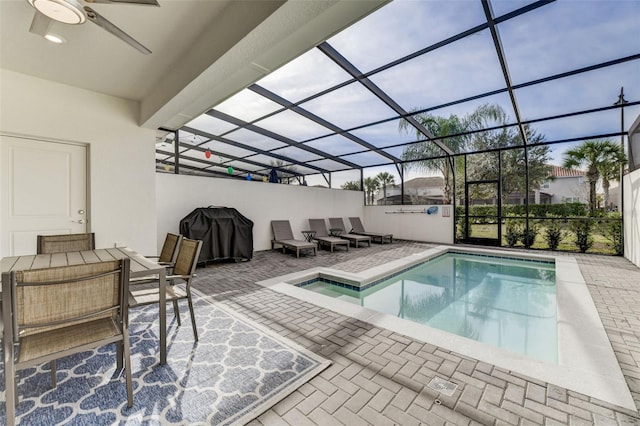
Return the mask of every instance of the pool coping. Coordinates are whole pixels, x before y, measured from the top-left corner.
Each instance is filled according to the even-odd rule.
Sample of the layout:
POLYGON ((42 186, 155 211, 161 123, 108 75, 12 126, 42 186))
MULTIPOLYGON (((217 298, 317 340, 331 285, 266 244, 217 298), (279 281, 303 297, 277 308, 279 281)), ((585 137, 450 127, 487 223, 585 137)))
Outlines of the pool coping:
POLYGON ((596 398, 635 411, 636 406, 589 291, 575 258, 571 256, 559 256, 465 247, 437 246, 415 254, 356 273, 347 272, 325 267, 318 267, 257 282, 259 285, 333 311, 407 336, 499 367, 596 398), (556 270, 558 320, 558 365, 533 359, 486 344, 347 302, 297 287, 295 284, 316 278, 334 279, 356 285, 365 284, 436 257, 450 252, 457 253, 470 253, 555 262, 556 270))

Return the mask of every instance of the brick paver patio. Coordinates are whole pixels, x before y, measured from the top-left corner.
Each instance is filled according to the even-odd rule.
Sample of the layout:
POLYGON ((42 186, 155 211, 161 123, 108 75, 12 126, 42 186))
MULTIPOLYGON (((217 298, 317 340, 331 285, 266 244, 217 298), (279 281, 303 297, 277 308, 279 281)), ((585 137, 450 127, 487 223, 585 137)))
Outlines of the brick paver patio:
MULTIPOLYGON (((331 253, 323 250, 315 256, 297 258, 274 251, 256 252, 253 260, 243 263, 214 264, 198 270, 195 288, 303 346, 333 361, 332 366, 304 385, 251 423, 255 425, 464 425, 553 425, 560 424, 583 425, 640 425, 638 412, 622 408, 473 359, 333 312, 259 286, 254 282, 318 266, 356 272, 433 247, 428 244, 400 241, 394 243, 331 253), (436 374, 458 384, 457 391, 449 398, 425 386, 436 374)), ((624 258, 575 254, 637 406, 640 406, 640 270, 624 258)))

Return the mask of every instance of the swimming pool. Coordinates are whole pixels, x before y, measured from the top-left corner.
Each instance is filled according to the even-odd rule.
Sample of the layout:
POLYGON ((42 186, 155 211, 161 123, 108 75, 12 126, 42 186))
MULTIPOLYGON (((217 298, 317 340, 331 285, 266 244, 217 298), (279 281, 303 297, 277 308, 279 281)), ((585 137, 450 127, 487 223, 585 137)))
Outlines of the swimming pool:
POLYGON ((447 253, 406 270, 394 273, 390 278, 380 279, 361 287, 322 278, 306 281, 297 285, 312 291, 425 325, 544 361, 558 363, 555 262, 459 253, 447 253))
MULTIPOLYGON (((408 337, 494 366, 568 389, 624 407, 636 410, 634 401, 588 288, 575 258, 569 255, 542 254, 479 248, 462 248, 442 245, 429 248, 424 251, 354 272, 325 267, 316 267, 256 282, 262 286, 302 301, 340 314, 352 321, 361 321, 408 337), (448 253, 462 253, 486 256, 488 263, 496 263, 498 258, 506 257, 537 261, 535 268, 539 268, 546 263, 555 263, 555 287, 557 350, 557 363, 546 361, 438 329, 433 326, 422 324, 348 301, 308 290, 297 285, 319 279, 342 283, 345 288, 351 286, 366 289, 391 276, 397 277, 404 271, 448 253)), ((512 319, 508 321, 511 328, 517 321, 512 319)))

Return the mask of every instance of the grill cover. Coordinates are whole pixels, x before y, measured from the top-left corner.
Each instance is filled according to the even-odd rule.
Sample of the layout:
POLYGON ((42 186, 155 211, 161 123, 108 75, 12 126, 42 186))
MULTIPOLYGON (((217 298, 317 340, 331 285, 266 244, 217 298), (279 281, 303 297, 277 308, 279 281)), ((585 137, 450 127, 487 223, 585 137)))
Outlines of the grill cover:
POLYGON ((180 233, 187 238, 202 240, 203 244, 199 259, 199 263, 211 261, 226 260, 251 260, 253 252, 253 237, 252 232, 253 222, 242 215, 235 208, 217 207, 208 207, 206 208, 197 208, 180 221, 180 233))

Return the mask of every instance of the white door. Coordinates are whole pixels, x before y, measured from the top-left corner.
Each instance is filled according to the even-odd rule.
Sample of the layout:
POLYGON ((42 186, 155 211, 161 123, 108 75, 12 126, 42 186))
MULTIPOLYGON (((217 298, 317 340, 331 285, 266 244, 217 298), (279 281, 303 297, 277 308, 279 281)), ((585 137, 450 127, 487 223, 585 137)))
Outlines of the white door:
POLYGON ((0 195, 2 201, 0 231, 0 253, 1 257, 37 253, 37 235, 77 233, 87 232, 87 151, 86 146, 45 141, 9 136, 0 136, 0 195))

